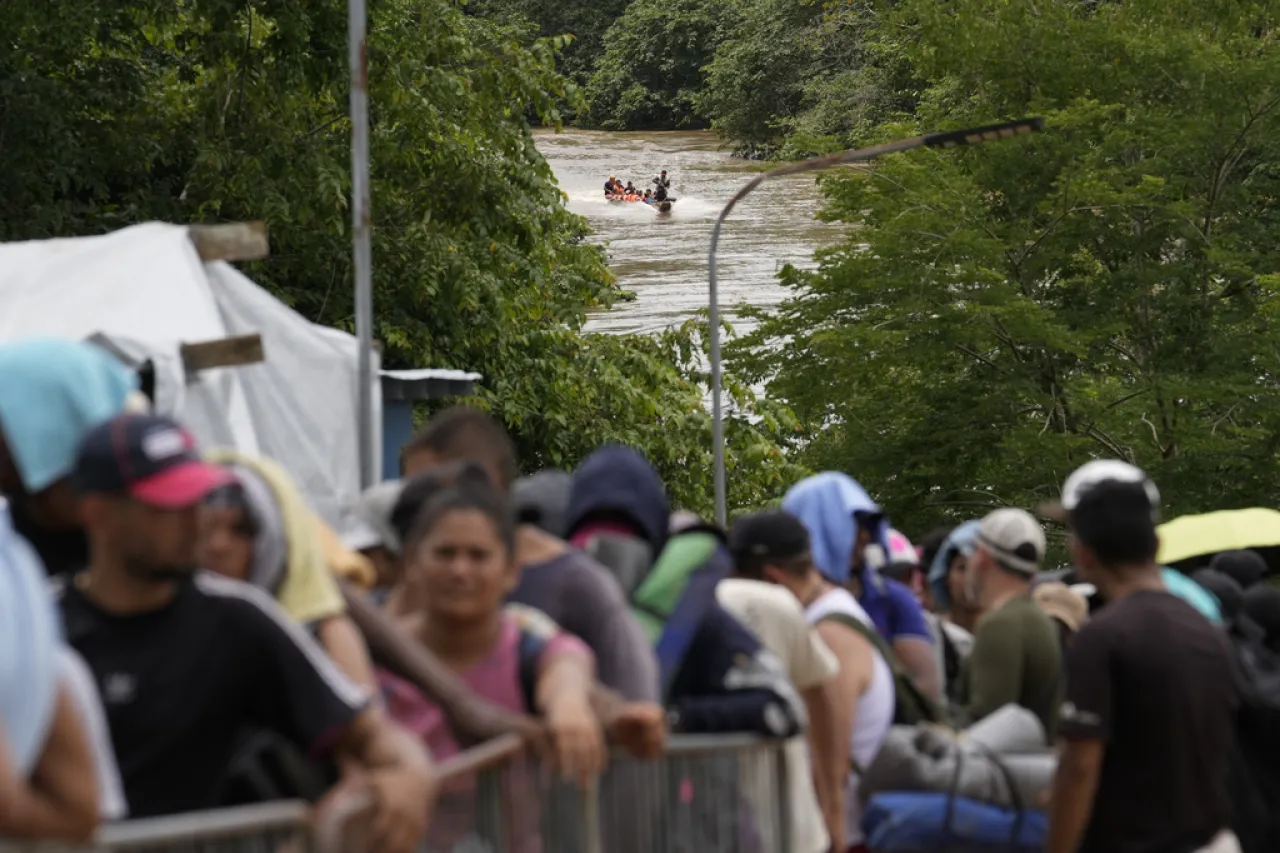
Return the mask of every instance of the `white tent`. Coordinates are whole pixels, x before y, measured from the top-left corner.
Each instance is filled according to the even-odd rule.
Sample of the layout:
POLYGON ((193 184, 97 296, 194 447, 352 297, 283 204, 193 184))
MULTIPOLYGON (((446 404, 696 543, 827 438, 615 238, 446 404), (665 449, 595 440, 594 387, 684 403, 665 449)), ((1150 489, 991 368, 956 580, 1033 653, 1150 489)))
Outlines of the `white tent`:
MULTIPOLYGON (((224 261, 203 262, 186 227, 151 222, 102 236, 0 244, 0 342, 40 335, 94 340, 136 367, 150 358, 156 370, 156 410, 178 418, 192 429, 203 447, 230 447, 271 457, 289 470, 316 511, 341 532, 347 529, 347 511, 360 491, 357 428, 357 342, 354 336, 310 323, 224 261), (254 334, 260 334, 265 361, 192 372, 184 361, 183 346, 254 334)), ((373 381, 375 424, 381 421, 380 385, 373 381)), ((381 459, 380 447, 375 446, 373 459, 381 459)), ((379 375, 374 352, 373 375, 379 375)))

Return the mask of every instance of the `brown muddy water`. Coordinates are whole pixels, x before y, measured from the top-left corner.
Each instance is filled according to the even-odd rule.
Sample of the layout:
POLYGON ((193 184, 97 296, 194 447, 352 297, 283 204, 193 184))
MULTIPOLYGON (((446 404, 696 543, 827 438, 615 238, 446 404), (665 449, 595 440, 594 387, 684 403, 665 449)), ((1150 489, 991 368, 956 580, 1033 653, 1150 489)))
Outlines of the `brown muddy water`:
MULTIPOLYGON (((536 130, 537 145, 552 167, 572 211, 586 217, 595 231, 593 239, 607 246, 609 261, 621 287, 637 294, 635 302, 621 302, 591 318, 587 330, 607 332, 654 332, 685 321, 707 306, 707 255, 712 226, 723 204, 764 165, 735 158, 710 132, 617 132, 536 130), (643 189, 663 169, 668 170, 677 202, 669 214, 659 214, 643 204, 610 204, 603 199, 603 182, 612 174, 643 189)), ((722 312, 733 323, 739 304, 772 307, 788 295, 775 276, 785 263, 811 267, 815 248, 838 241, 842 228, 814 220, 821 201, 819 189, 812 175, 768 181, 737 206, 722 228, 717 264, 722 312)))

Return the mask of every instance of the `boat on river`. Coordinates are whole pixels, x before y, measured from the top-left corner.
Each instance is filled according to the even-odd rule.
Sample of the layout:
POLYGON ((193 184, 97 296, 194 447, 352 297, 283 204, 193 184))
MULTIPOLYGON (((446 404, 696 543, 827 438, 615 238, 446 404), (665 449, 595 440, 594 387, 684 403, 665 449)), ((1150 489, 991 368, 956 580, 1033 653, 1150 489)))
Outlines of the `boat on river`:
POLYGON ((642 203, 661 213, 669 212, 677 199, 669 197, 661 201, 651 198, 646 198, 640 195, 616 195, 612 196, 606 196, 606 200, 613 204, 625 204, 642 203))

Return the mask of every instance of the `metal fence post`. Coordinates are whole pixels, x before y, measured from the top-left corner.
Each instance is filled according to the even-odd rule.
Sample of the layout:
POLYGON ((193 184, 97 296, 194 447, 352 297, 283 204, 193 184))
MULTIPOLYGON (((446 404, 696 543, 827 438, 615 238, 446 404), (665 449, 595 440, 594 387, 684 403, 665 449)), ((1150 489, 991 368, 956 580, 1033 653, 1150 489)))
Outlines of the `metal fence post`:
POLYGON ((583 853, 604 853, 604 846, 600 813, 600 787, 599 778, 595 778, 582 792, 581 799, 581 822, 583 853))

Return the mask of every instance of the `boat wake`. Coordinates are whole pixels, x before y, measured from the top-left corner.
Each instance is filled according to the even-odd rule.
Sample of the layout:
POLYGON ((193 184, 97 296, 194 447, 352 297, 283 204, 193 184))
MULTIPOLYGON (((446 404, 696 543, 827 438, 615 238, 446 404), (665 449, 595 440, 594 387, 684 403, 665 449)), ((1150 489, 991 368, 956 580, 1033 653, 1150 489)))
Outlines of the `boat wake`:
POLYGON ((651 218, 659 214, 664 218, 691 219, 703 219, 717 215, 720 207, 714 203, 695 198, 678 195, 670 210, 663 212, 656 207, 640 201, 634 202, 614 202, 597 195, 569 193, 567 206, 571 212, 592 218, 599 217, 621 217, 651 218))

